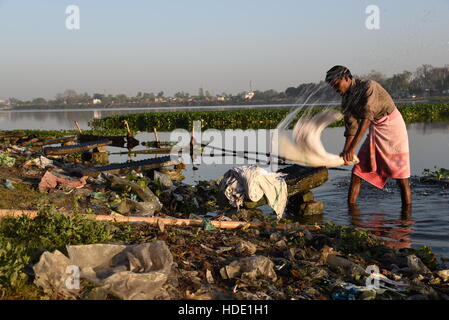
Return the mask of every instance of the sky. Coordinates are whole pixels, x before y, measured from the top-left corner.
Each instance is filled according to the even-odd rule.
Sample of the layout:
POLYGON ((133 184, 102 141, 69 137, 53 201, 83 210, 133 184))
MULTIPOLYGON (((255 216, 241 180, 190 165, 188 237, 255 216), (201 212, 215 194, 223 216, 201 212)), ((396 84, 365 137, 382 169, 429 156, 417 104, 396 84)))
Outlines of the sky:
POLYGON ((169 96, 181 90, 195 95, 201 87, 213 94, 236 93, 248 90, 250 80, 255 91, 272 89, 283 91, 288 87, 322 80, 327 69, 337 64, 346 65, 355 74, 365 74, 374 69, 388 75, 408 70, 413 71, 422 64, 441 66, 449 63, 449 0, 382 0, 310 1, 288 0, 134 0, 130 1, 108 0, 0 0, 0 100, 12 97, 27 99, 39 97, 53 99, 57 93, 72 89, 78 92, 134 95, 138 92, 164 92, 169 96), (66 8, 70 5, 77 5, 80 11, 80 30, 66 29, 66 8), (376 5, 379 9, 379 29, 369 30, 365 24, 370 14, 365 11, 368 5, 376 5))

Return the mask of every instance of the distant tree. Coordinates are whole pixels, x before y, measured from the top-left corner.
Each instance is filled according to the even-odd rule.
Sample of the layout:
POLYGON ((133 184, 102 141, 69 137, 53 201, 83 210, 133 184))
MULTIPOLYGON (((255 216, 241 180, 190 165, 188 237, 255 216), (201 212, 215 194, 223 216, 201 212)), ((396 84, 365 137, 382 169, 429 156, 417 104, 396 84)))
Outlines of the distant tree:
POLYGON ((205 97, 203 88, 199 88, 198 93, 198 98, 203 99, 205 97))
POLYGON ((299 93, 299 89, 294 87, 289 87, 285 90, 285 94, 289 97, 296 97, 299 93))
POLYGON ((157 94, 157 98, 163 98, 164 97, 164 93, 165 92, 161 91, 157 94))
POLYGON ((359 77, 361 78, 373 80, 382 84, 383 84, 386 79, 386 76, 380 72, 379 72, 375 70, 371 70, 369 73, 361 76, 359 77))
POLYGON ((143 98, 144 103, 148 103, 152 101, 154 101, 155 97, 154 93, 143 93, 142 100, 143 98))
POLYGON ((47 103, 46 99, 45 99, 41 97, 38 98, 34 99, 33 99, 31 103, 35 105, 43 105, 47 104, 47 103))
POLYGON ((77 95, 76 91, 71 89, 67 89, 62 93, 58 93, 55 98, 58 103, 63 103, 70 104, 74 103, 75 98, 76 100, 77 95))
POLYGON ((174 94, 174 97, 180 100, 185 100, 189 98, 190 94, 183 91, 179 92, 178 92, 174 94))
POLYGON ((127 96, 128 95, 123 94, 119 94, 117 95, 116 95, 114 99, 116 101, 114 102, 121 103, 127 103, 129 100, 127 96))
POLYGON ((19 105, 23 104, 23 101, 15 98, 13 97, 11 97, 8 99, 11 105, 19 105))

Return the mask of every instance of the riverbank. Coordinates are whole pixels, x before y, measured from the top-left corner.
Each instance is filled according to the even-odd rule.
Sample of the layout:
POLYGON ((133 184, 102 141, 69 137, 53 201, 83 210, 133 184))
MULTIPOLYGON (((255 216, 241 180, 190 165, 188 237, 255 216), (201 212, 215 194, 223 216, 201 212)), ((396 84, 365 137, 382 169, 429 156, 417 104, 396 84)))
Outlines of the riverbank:
MULTIPOLYGON (((57 280, 50 277, 44 282, 35 282, 39 277, 39 269, 35 269, 43 257, 43 253, 58 250, 65 255, 69 255, 68 245, 106 244, 121 245, 152 244, 164 242, 168 249, 169 273, 160 289, 151 299, 288 299, 303 300, 320 299, 324 300, 361 299, 448 299, 449 286, 448 267, 444 260, 434 255, 429 248, 392 250, 367 230, 329 224, 302 225, 290 219, 276 221, 273 215, 268 215, 257 209, 232 209, 220 210, 217 204, 218 181, 201 182, 194 186, 187 186, 175 179, 174 170, 165 172, 172 184, 166 179, 160 180, 138 173, 131 173, 122 177, 123 181, 134 182, 131 189, 110 182, 102 176, 83 180, 78 176, 62 176, 62 171, 42 157, 39 150, 19 148, 6 144, 2 146, 2 166, 0 170, 0 209, 39 210, 39 215, 33 219, 26 217, 3 217, 0 221, 0 292, 5 299, 115 299, 121 295, 82 277, 80 291, 68 292, 56 286, 57 280), (136 216, 142 193, 135 190, 143 190, 156 196, 163 206, 152 215, 157 218, 199 219, 204 222, 199 226, 172 226, 163 224, 121 223, 93 221, 92 217, 103 215, 114 217, 136 216), (381 280, 388 288, 366 289, 367 274, 365 270, 370 264, 378 266, 381 280), (63 184, 55 188, 40 184, 48 172, 80 185, 70 187, 63 184), (211 221, 242 221, 243 226, 230 230, 212 227, 211 221), (204 216, 209 212, 216 212, 215 216, 204 216), (248 223, 260 223, 252 228, 248 223)), ((80 161, 71 159, 75 166, 80 161)))

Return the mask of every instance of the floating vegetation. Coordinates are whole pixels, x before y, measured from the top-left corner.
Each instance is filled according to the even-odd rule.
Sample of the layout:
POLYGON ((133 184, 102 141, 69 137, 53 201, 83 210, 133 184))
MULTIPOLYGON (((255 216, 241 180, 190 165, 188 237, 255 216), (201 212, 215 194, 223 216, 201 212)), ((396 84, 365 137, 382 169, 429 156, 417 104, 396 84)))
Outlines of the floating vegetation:
POLYGON ((439 180, 445 180, 449 179, 449 169, 441 168, 439 168, 435 166, 434 169, 435 170, 425 169, 423 170, 423 174, 425 177, 432 178, 439 180))
MULTIPOLYGON (((31 136, 42 139, 49 139, 62 137, 69 136, 74 136, 80 133, 76 130, 7 130, 3 131, 0 131, 0 137, 6 135, 9 139, 11 136, 24 137, 29 137, 31 136)), ((112 129, 101 129, 87 130, 83 130, 83 134, 99 135, 106 136, 106 135, 113 136, 126 136, 127 130, 123 128, 116 128, 112 129)))
MULTIPOLYGON (((118 129, 122 127, 122 121, 126 119, 133 130, 148 131, 152 131, 154 127, 164 131, 170 131, 178 128, 191 129, 193 121, 201 121, 203 129, 213 128, 218 129, 273 129, 288 113, 291 109, 285 108, 278 109, 254 109, 232 110, 205 111, 175 112, 150 112, 146 113, 114 115, 103 119, 95 119, 88 124, 96 130, 105 130, 118 129)), ((449 104, 421 104, 417 105, 402 105, 398 107, 406 123, 421 122, 440 122, 449 121, 449 104)), ((342 126, 344 122, 341 120, 331 125, 331 127, 342 126)), ((317 107, 313 109, 312 114, 316 114, 325 107, 317 107)), ((303 114, 303 111, 297 115, 296 120, 303 114)))

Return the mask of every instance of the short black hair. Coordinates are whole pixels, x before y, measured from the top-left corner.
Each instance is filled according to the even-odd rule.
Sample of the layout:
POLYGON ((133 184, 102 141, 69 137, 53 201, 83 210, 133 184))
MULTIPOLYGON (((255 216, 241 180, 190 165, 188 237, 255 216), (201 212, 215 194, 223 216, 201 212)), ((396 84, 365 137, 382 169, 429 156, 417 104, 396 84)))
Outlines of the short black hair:
POLYGON ((353 78, 351 73, 349 69, 347 67, 339 65, 336 65, 327 71, 325 80, 327 83, 331 83, 337 80, 342 79, 345 77, 349 77, 351 79, 353 78))

